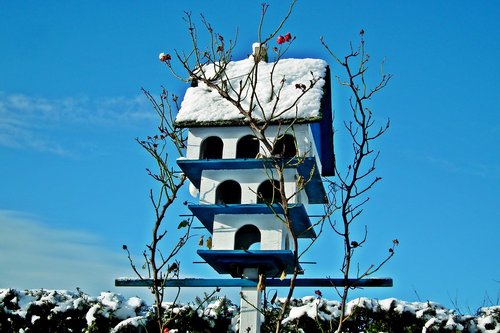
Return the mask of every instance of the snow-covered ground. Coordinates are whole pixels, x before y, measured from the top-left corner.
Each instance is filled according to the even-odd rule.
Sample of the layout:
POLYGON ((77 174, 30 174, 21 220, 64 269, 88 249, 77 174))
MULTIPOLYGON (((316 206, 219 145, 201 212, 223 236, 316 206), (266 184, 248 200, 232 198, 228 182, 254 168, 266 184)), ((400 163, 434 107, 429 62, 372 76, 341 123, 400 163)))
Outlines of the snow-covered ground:
MULTIPOLYGON (((149 323, 153 309, 138 297, 125 298, 119 294, 104 291, 97 297, 92 297, 79 291, 75 292, 63 290, 28 290, 0 289, 0 332, 36 332, 51 325, 74 332, 85 330, 89 332, 99 331, 103 328, 110 332, 134 331, 141 332, 149 323)), ((382 318, 393 320, 404 320, 416 323, 419 332, 500 332, 500 306, 483 307, 474 315, 463 315, 432 302, 407 302, 391 298, 382 300, 359 298, 349 302, 347 311, 359 320, 382 318)), ((225 298, 219 298, 203 305, 196 302, 184 305, 165 303, 165 307, 171 310, 170 314, 178 317, 173 323, 170 332, 186 332, 186 322, 193 324, 196 320, 207 328, 221 327, 215 325, 225 325, 227 330, 236 331, 238 318, 238 307, 225 298)), ((304 331, 298 323, 311 319, 318 323, 325 323, 337 319, 340 313, 339 302, 311 296, 293 300, 291 310, 284 323, 297 328, 298 332, 304 331)), ((279 299, 275 307, 281 304, 279 299)))

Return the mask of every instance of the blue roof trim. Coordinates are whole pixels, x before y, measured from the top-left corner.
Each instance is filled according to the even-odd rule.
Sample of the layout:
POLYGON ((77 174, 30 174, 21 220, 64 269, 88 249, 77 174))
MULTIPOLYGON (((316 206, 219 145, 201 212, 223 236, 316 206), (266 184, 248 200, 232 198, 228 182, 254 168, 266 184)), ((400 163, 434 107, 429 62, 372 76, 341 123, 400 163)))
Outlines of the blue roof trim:
MULTIPOLYGON (((241 277, 244 268, 259 268, 259 273, 263 273, 268 277, 279 276, 284 271, 288 274, 293 273, 294 267, 294 259, 293 252, 289 250, 202 250, 198 250, 197 253, 202 258, 220 274, 231 274, 232 277, 241 277)), ((299 265, 301 271, 302 269, 299 265)))
MULTIPOLYGON (((283 214, 283 208, 277 204, 273 204, 272 208, 264 204, 230 204, 228 205, 188 205, 188 207, 210 233, 213 233, 213 224, 215 215, 230 214, 243 214, 247 215, 270 214, 283 214)), ((292 227, 298 238, 315 238, 316 234, 303 204, 288 204, 292 227)), ((276 223, 284 223, 280 220, 276 219, 276 223)), ((255 216, 256 220, 259 216, 255 216)))
MULTIPOLYGON (((200 160, 178 159, 177 163, 181 169, 196 188, 200 188, 201 177, 203 170, 240 170, 272 168, 273 159, 222 159, 200 160)), ((314 157, 308 157, 301 159, 296 158, 288 159, 283 159, 285 168, 296 168, 299 174, 308 180, 312 171, 312 177, 306 185, 305 190, 310 204, 318 204, 327 202, 326 194, 320 174, 314 157)))
POLYGON ((320 122, 310 124, 316 148, 322 165, 321 176, 333 176, 335 173, 335 161, 334 148, 332 106, 330 70, 328 66, 325 78, 325 87, 324 85, 325 92, 321 101, 321 106, 322 118, 320 122))

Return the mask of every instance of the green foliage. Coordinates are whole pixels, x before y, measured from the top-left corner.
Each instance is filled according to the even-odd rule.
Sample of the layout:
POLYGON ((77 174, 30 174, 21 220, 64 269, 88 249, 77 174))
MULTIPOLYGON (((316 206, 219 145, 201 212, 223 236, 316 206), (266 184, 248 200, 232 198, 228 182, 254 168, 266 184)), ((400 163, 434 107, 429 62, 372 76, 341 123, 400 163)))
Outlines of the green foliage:
POLYGON ((177 228, 178 229, 184 228, 188 226, 190 222, 188 221, 190 220, 184 220, 180 222, 177 228))
POLYGON ((358 308, 352 316, 345 322, 344 327, 345 332, 358 332, 363 331, 367 333, 389 332, 400 333, 406 333, 419 332, 425 324, 425 320, 416 317, 412 314, 408 312, 398 313, 392 308, 388 311, 372 311, 365 308, 358 308))

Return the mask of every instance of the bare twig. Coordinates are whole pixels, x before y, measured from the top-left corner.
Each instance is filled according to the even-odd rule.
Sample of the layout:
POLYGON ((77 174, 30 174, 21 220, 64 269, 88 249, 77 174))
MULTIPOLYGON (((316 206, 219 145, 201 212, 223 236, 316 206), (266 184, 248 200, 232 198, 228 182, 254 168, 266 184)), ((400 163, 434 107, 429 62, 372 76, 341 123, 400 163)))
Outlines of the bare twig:
MULTIPOLYGON (((351 240, 351 229, 353 222, 363 213, 363 208, 370 198, 365 196, 381 178, 372 174, 375 170, 379 152, 372 156, 374 152, 371 146, 372 142, 384 134, 389 127, 389 121, 383 126, 373 132, 372 128, 375 123, 371 110, 366 104, 373 96, 387 85, 392 76, 382 73, 378 83, 370 89, 365 81, 368 68, 369 55, 365 53, 364 31, 362 29, 360 33, 361 39, 359 45, 355 50, 351 44, 349 53, 342 58, 337 56, 321 37, 321 43, 345 73, 346 79, 336 78, 340 85, 348 87, 352 95, 349 102, 353 120, 343 122, 352 143, 352 162, 347 164, 347 170, 342 170, 337 164, 335 168, 336 174, 336 180, 329 180, 331 184, 329 193, 332 200, 339 202, 337 206, 340 210, 340 223, 330 220, 330 224, 335 232, 344 239, 344 254, 341 269, 344 279, 349 279, 351 275, 354 253, 366 242, 367 230, 366 225, 364 237, 361 241, 351 240)), ((373 274, 379 270, 394 254, 394 248, 400 243, 395 239, 387 257, 375 265, 371 265, 362 273, 358 272, 355 281, 373 274)), ((341 300, 341 313, 336 331, 341 333, 344 321, 348 318, 346 314, 346 305, 349 291, 354 285, 345 285, 339 293, 341 300)))

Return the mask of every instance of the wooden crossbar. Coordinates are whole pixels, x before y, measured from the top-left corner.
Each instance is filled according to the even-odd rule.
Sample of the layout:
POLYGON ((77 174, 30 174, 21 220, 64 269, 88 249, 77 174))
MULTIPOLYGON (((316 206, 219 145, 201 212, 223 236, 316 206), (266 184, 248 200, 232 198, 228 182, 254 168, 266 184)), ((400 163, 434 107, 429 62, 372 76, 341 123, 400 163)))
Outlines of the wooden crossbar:
MULTIPOLYGON (((390 278, 344 279, 318 278, 300 278, 295 281, 295 287, 342 287, 346 286, 359 287, 393 287, 393 280, 390 278)), ((165 287, 252 287, 257 286, 258 281, 249 279, 211 279, 189 278, 183 279, 169 279, 165 281, 165 287)), ((119 278, 115 280, 115 286, 120 287, 149 287, 153 285, 153 279, 145 279, 119 278)), ((290 279, 281 280, 268 278, 265 284, 270 287, 290 287, 290 279)))

